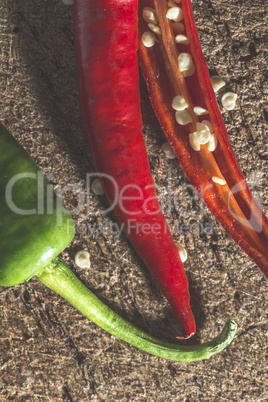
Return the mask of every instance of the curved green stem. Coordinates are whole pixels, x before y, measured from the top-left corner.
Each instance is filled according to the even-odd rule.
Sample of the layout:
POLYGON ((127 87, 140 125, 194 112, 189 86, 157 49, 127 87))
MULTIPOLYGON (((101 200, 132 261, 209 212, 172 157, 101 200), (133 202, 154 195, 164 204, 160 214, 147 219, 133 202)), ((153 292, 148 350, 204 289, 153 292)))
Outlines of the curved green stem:
POLYGON ((60 258, 56 258, 46 267, 39 272, 36 278, 48 287, 53 290, 64 298, 84 315, 96 324, 108 332, 144 351, 163 358, 185 362, 200 360, 205 359, 223 350, 233 340, 238 325, 232 320, 227 321, 221 333, 211 341, 200 345, 190 346, 175 345, 158 339, 150 335, 131 324, 122 318, 102 302, 85 286, 80 281, 70 270, 60 258))

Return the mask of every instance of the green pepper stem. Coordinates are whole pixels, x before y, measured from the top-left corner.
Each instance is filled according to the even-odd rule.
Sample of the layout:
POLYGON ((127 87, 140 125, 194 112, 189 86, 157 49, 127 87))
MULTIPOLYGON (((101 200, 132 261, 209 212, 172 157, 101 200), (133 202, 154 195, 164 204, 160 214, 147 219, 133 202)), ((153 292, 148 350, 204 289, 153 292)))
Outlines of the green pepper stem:
POLYGON ((211 341, 200 345, 188 346, 177 345, 160 340, 150 335, 131 324, 122 318, 101 301, 85 286, 80 281, 70 270, 59 257, 51 261, 51 263, 40 271, 36 277, 44 284, 64 298, 84 315, 103 329, 134 346, 153 355, 177 361, 187 362, 206 359, 221 351, 230 344, 236 332, 237 324, 233 321, 228 319, 221 333, 211 341))

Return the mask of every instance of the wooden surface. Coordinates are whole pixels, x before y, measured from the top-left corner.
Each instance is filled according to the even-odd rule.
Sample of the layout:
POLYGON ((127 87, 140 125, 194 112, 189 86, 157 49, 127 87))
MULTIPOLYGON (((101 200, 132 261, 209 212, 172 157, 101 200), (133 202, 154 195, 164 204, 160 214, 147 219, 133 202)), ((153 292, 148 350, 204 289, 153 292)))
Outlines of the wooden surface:
MULTIPOLYGON (((192 343, 203 342, 216 335, 228 317, 233 317, 239 325, 237 336, 229 348, 207 361, 187 364, 172 362, 148 355, 111 336, 90 322, 58 296, 34 280, 14 288, 0 288, 0 328, 0 401, 7 401, 207 401, 267 401, 267 282, 260 270, 225 233, 202 203, 189 185, 175 160, 167 160, 160 146, 165 140, 150 107, 146 91, 141 80, 145 135, 152 170, 162 202, 166 207, 167 195, 176 191, 181 200, 178 211, 163 209, 173 231, 175 240, 187 248, 189 257, 185 265, 190 284, 192 308, 196 317, 198 331, 192 343)), ((78 194, 67 189, 66 184, 77 184, 79 194, 85 190, 86 174, 94 171, 82 124, 77 95, 72 20, 73 9, 58 0, 2 0, 0 4, 0 40, 1 52, 0 75, 1 94, 0 103, 0 118, 27 150, 63 198, 67 208, 74 209, 78 194)), ((265 71, 267 60, 267 22, 265 18, 266 0, 246 1, 194 0, 193 4, 202 46, 212 75, 217 73, 227 81, 227 89, 238 93, 238 106, 235 111, 223 113, 233 147, 252 190, 267 212, 267 167, 268 144, 265 132, 265 71)), ((77 234, 70 248, 63 255, 64 259, 77 274, 102 300, 127 319, 158 337, 172 341, 182 331, 148 272, 124 237, 108 231, 97 231, 106 223, 115 223, 114 216, 88 215, 82 205, 73 216, 77 226, 77 234), (79 269, 73 261, 75 251, 82 248, 90 250, 92 265, 90 269, 79 269)), ((105 210, 106 204, 104 197, 90 196, 91 211, 105 210)))

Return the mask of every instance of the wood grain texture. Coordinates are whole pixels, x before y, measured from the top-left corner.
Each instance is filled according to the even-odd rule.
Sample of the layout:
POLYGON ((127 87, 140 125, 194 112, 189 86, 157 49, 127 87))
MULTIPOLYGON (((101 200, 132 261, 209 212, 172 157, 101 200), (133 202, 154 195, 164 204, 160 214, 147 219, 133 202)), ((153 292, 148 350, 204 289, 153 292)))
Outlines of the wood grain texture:
MULTIPOLYGON (((191 342, 202 342, 217 334, 228 316, 234 318, 239 326, 237 337, 227 350, 207 361, 187 364, 172 362, 148 355, 107 334, 78 313, 65 301, 36 281, 13 288, 0 288, 0 315, 1 319, 0 342, 0 401, 181 401, 263 401, 267 399, 267 280, 255 265, 224 232, 189 185, 176 161, 166 159, 160 146, 165 140, 152 111, 144 84, 141 78, 142 107, 144 122, 144 132, 151 165, 161 203, 176 240, 187 248, 189 257, 185 265, 190 284, 191 302, 197 323, 198 333, 191 342), (178 199, 177 207, 168 208, 171 194, 178 199)), ((69 209, 74 209, 86 190, 86 174, 94 172, 80 114, 76 84, 72 19, 73 10, 58 0, 2 0, 0 4, 0 36, 1 52, 0 75, 1 96, 0 101, 0 119, 13 133, 53 184, 69 209), (68 184, 77 185, 77 191, 69 191, 68 184)), ((268 213, 267 173, 268 167, 268 146, 265 116, 267 45, 264 38, 267 34, 266 2, 205 0, 192 0, 201 41, 211 74, 218 74, 227 81, 227 89, 238 93, 239 98, 237 110, 223 113, 233 147, 243 171, 253 192, 268 213)), ((124 237, 103 228, 116 223, 112 214, 97 215, 95 211, 104 211, 107 205, 105 198, 90 194, 90 216, 83 203, 73 215, 77 228, 77 234, 70 248, 63 253, 64 259, 90 289, 122 316, 158 337, 172 341, 182 330, 146 269, 124 237), (79 269, 73 262, 75 250, 85 248, 91 252, 91 269, 79 269)))

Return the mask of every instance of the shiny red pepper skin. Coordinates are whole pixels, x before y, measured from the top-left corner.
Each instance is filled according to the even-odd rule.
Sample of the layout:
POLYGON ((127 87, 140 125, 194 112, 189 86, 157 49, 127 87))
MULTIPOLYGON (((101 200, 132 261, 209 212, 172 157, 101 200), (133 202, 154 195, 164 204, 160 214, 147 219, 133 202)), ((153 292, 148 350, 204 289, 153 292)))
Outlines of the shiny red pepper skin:
MULTIPOLYGON (((179 52, 190 52, 196 68, 196 73, 190 77, 185 78, 181 75, 182 86, 187 89, 192 104, 201 106, 209 111, 209 117, 218 140, 218 144, 214 152, 209 152, 204 145, 198 153, 192 149, 189 142, 189 127, 177 124, 171 104, 175 93, 173 86, 169 81, 165 64, 165 50, 161 40, 151 48, 145 48, 141 40, 142 33, 148 29, 147 24, 143 21, 142 12, 143 7, 150 6, 158 11, 165 6, 165 2, 161 0, 141 0, 139 15, 139 57, 142 70, 148 89, 151 102, 157 117, 167 138, 171 145, 188 180, 192 183, 202 199, 226 231, 263 271, 268 277, 268 220, 254 199, 251 193, 234 154, 212 86, 208 70, 200 45, 192 11, 191 0, 181 0, 179 6, 183 10, 185 30, 184 34, 188 37, 190 44, 186 46, 176 45, 179 52), (220 186, 214 183, 211 179, 213 175, 218 176, 223 176, 227 183, 227 186, 220 186)), ((204 119, 208 119, 207 115, 204 119)))
MULTIPOLYGON (((189 337, 195 333, 195 322, 189 304, 189 295, 187 278, 179 254, 157 200, 153 179, 151 174, 142 131, 142 124, 140 107, 138 65, 137 54, 137 0, 75 0, 74 5, 74 28, 80 103, 85 126, 97 173, 108 174, 114 178, 120 194, 124 190, 123 197, 134 197, 134 199, 124 200, 120 196, 113 209, 128 238, 153 275, 161 290, 168 300, 175 314, 189 337)), ((111 206, 116 198, 116 193, 113 183, 100 176, 105 193, 111 206)))

